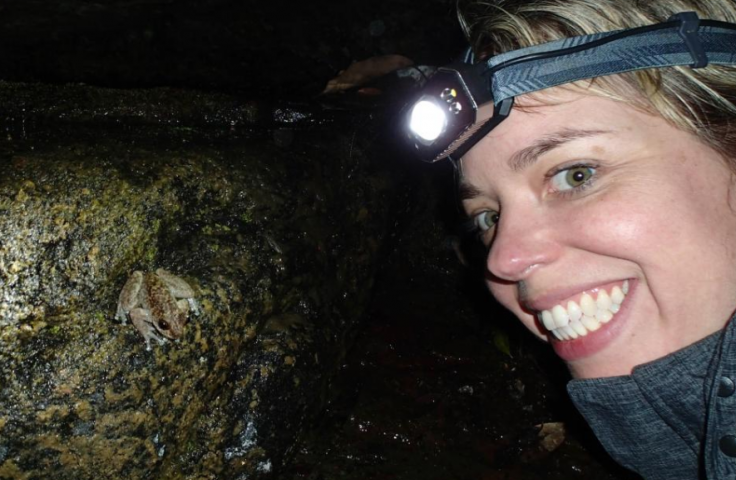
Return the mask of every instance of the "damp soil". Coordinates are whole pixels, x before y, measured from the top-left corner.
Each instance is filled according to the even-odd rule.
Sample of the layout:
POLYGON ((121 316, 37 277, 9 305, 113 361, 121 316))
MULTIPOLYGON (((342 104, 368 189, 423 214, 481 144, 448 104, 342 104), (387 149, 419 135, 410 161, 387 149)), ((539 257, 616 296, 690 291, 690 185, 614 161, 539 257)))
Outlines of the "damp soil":
POLYGON ((289 472, 279 477, 285 480, 496 480, 574 479, 625 480, 640 478, 612 463, 566 396, 567 371, 547 346, 530 336, 489 295, 478 274, 461 265, 451 244, 458 245, 437 216, 421 225, 411 225, 396 242, 378 278, 367 320, 332 385, 332 396, 325 411, 303 442, 289 472))

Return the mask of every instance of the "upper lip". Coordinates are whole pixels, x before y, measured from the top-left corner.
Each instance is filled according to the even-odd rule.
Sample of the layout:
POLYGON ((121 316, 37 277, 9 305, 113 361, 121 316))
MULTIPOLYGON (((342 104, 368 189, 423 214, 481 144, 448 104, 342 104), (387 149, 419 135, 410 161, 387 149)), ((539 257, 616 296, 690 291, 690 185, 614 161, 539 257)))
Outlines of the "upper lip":
POLYGON ((562 287, 557 287, 552 290, 540 291, 538 294, 534 293, 534 289, 526 288, 520 289, 520 297, 519 301, 523 308, 536 312, 552 309, 556 305, 564 305, 566 302, 579 296, 586 292, 593 292, 601 288, 610 289, 611 284, 616 284, 623 283, 626 279, 599 281, 562 287))

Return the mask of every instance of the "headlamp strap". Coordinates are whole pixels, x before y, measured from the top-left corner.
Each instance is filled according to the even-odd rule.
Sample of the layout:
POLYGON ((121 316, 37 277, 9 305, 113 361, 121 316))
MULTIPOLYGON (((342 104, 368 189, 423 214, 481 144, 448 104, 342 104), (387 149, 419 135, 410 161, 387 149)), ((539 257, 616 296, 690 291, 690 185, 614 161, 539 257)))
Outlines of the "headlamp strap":
POLYGON ((500 54, 489 59, 486 63, 494 103, 498 104, 504 99, 576 81, 643 69, 676 66, 704 67, 709 64, 736 65, 736 24, 710 20, 699 20, 695 12, 685 12, 676 15, 667 22, 631 29, 568 38, 500 54))
POLYGON ((702 44, 698 31, 700 20, 695 12, 681 12, 670 17, 670 21, 678 20, 681 22, 678 33, 685 43, 693 59, 693 63, 689 66, 692 68, 702 68, 708 65, 708 59, 707 54, 702 44))

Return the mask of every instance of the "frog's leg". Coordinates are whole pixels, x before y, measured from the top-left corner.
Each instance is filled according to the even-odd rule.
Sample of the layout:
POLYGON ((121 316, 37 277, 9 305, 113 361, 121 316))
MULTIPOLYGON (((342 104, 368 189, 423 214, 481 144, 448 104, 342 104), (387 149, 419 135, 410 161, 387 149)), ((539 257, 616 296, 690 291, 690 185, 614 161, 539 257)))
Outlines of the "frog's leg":
POLYGON ((132 323, 145 339, 147 352, 151 350, 150 344, 150 340, 156 340, 162 346, 165 342, 165 338, 159 335, 152 323, 148 312, 142 308, 135 308, 129 312, 132 323))
POLYGON ((174 297, 178 299, 183 298, 193 298, 195 294, 194 290, 191 287, 185 280, 161 268, 156 270, 156 274, 167 286, 174 297))
POLYGON ((200 312, 198 304, 195 299, 191 298, 187 298, 183 299, 176 300, 177 308, 183 312, 187 318, 190 311, 196 316, 200 316, 200 312))
POLYGON ((181 310, 188 313, 190 311, 199 317, 200 313, 198 304, 194 298, 195 293, 191 286, 186 281, 179 277, 170 273, 164 269, 160 268, 156 270, 156 274, 167 286, 172 295, 178 300, 177 304, 181 310), (185 299, 185 303, 181 301, 185 299))
POLYGON ((137 306, 139 292, 143 282, 143 273, 140 271, 134 271, 132 275, 129 277, 120 293, 115 318, 125 324, 126 322, 126 312, 129 312, 137 306))

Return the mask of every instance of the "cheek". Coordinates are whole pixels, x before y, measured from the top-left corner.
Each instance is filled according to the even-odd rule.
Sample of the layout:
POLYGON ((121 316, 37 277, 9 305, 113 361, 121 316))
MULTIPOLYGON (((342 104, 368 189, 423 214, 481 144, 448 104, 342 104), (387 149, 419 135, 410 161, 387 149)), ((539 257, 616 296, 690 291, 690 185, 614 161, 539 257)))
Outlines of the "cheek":
POLYGON ((631 261, 642 267, 647 266, 667 270, 684 263, 693 266, 698 258, 704 258, 718 249, 717 257, 723 257, 721 245, 728 243, 725 238, 734 227, 733 215, 724 215, 714 202, 708 205, 698 205, 699 199, 693 198, 687 199, 679 198, 667 190, 657 195, 645 195, 638 192, 630 192, 624 195, 612 195, 571 216, 568 243, 572 246, 608 257, 631 261))
MULTIPOLYGON (((631 261, 638 263, 642 260, 646 260, 651 252, 663 252, 682 232, 677 226, 678 215, 667 205, 662 205, 662 198, 652 198, 632 192, 617 192, 610 195, 598 198, 584 207, 567 212, 564 218, 559 219, 559 224, 565 225, 561 241, 572 250, 589 253, 605 257, 631 261)), ((572 260, 583 261, 574 256, 572 260)))

